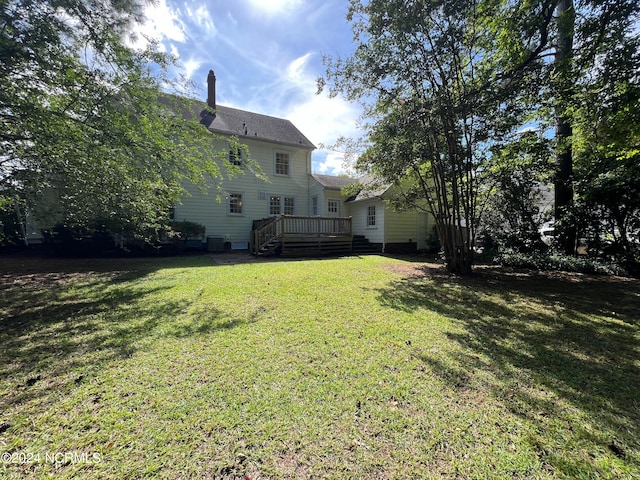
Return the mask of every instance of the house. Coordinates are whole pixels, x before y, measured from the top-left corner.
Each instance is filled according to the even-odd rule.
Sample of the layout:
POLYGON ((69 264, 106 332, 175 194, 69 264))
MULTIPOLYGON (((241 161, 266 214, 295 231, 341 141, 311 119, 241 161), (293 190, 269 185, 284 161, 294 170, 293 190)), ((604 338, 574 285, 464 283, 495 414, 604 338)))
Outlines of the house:
MULTIPOLYGON (((227 138, 234 136, 247 146, 252 159, 259 165, 267 181, 250 174, 236 176, 224 185, 224 194, 221 202, 216 201, 215 195, 205 195, 194 186, 187 186, 190 195, 174 206, 174 220, 187 220, 204 225, 209 249, 248 249, 267 252, 274 250, 285 233, 289 235, 290 245, 299 252, 316 251, 314 242, 331 240, 344 250, 348 236, 351 250, 351 238, 364 239, 380 251, 393 252, 427 250, 434 242, 433 220, 427 214, 415 211, 397 212, 386 202, 394 193, 394 187, 388 185, 375 192, 367 191, 350 198, 343 195, 342 187, 354 182, 352 178, 317 174, 312 173, 311 156, 315 146, 288 120, 218 105, 216 101, 216 76, 211 70, 208 76, 208 92, 207 105, 216 112, 212 115, 203 109, 202 122, 211 131, 227 138), (272 218, 282 218, 282 224, 267 226, 272 218), (338 223, 337 219, 350 219, 338 223), (298 217, 295 221, 287 217, 298 217)), ((230 150, 227 160, 241 166, 243 160, 238 153, 230 150)), ((223 140, 217 140, 216 148, 229 149, 223 140)))
MULTIPOLYGON (((191 185, 186 186, 190 196, 185 197, 174 207, 174 219, 178 221, 187 220, 205 225, 207 237, 221 238, 229 249, 247 249, 254 220, 281 215, 310 215, 309 196, 309 179, 311 172, 311 154, 315 147, 290 121, 274 117, 223 106, 216 104, 216 76, 211 70, 208 77, 208 92, 207 105, 216 112, 212 115, 204 111, 202 121, 209 130, 225 137, 236 136, 241 143, 247 145, 252 159, 259 165, 268 180, 263 180, 251 174, 239 175, 223 185, 224 191, 220 203, 215 199, 216 195, 205 195, 191 185)), ((241 166, 243 159, 239 153, 230 151, 227 160, 241 166)), ((221 150, 229 150, 229 145, 217 139, 215 147, 221 150)))
MULTIPOLYGON (((286 245, 289 250, 298 254, 352 252, 354 241, 373 250, 388 252, 415 251, 429 248, 434 224, 425 214, 414 211, 397 213, 386 203, 395 190, 391 185, 374 192, 366 191, 350 198, 341 193, 343 187, 356 181, 352 178, 317 174, 312 173, 312 153, 316 148, 310 140, 288 120, 220 105, 216 103, 216 76, 210 70, 207 81, 207 103, 169 96, 159 99, 172 108, 180 108, 184 116, 195 117, 214 134, 214 151, 227 151, 226 161, 246 171, 222 183, 222 191, 203 192, 201 188, 188 183, 184 185, 187 193, 172 209, 172 220, 198 223, 206 228, 202 238, 190 240, 191 245, 204 246, 210 251, 251 249, 254 253, 269 253, 286 245), (251 160, 260 167, 263 179, 250 172, 244 151, 236 149, 232 137, 248 147, 251 160)), ((29 223, 29 231, 34 237, 39 228, 29 223)))
POLYGON ((387 253, 414 252, 432 249, 437 242, 437 234, 432 216, 414 209, 401 212, 396 211, 389 202, 397 192, 396 188, 390 184, 376 185, 373 178, 366 176, 358 179, 312 174, 313 181, 310 190, 312 205, 319 204, 318 215, 344 215, 352 218, 352 232, 355 238, 363 237, 380 251, 387 253), (364 184, 357 195, 347 197, 342 194, 342 188, 355 182, 364 184))

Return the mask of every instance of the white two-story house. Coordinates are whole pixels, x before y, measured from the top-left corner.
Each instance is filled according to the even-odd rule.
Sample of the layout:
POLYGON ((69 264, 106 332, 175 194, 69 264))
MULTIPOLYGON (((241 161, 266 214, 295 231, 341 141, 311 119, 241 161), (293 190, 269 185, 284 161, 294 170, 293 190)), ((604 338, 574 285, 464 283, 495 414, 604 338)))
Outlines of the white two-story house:
MULTIPOLYGON (((247 249, 254 240, 252 230, 258 220, 287 216, 308 217, 330 219, 349 218, 348 233, 368 240, 382 251, 414 251, 428 248, 433 237, 433 222, 427 215, 415 211, 399 213, 394 211, 384 200, 393 190, 388 187, 380 191, 348 198, 342 194, 342 187, 355 180, 343 177, 312 174, 312 152, 316 147, 288 120, 218 105, 216 101, 216 78, 214 72, 209 71, 207 105, 216 112, 212 115, 202 106, 201 123, 221 138, 216 141, 215 148, 230 151, 227 160, 242 167, 243 158, 231 149, 226 138, 237 137, 240 143, 247 145, 251 159, 259 165, 266 180, 261 179, 250 173, 236 176, 222 185, 221 201, 217 201, 215 193, 204 194, 194 186, 186 186, 189 193, 174 207, 174 221, 187 220, 205 225, 207 239, 216 238, 215 248, 247 249)), ((301 221, 290 222, 296 233, 344 233, 345 223, 336 224, 328 221, 309 227, 309 220, 303 228, 301 221)))
MULTIPOLYGON (((216 101, 216 78, 214 72, 209 71, 207 103, 188 100, 162 99, 172 108, 179 107, 184 115, 196 115, 201 123, 214 134, 212 152, 228 152, 225 161, 235 165, 245 172, 223 182, 220 191, 212 188, 207 192, 194 185, 184 185, 188 193, 173 207, 172 220, 194 222, 205 226, 205 236, 193 242, 199 247, 203 242, 209 250, 245 250, 262 243, 266 244, 265 251, 272 251, 275 244, 269 242, 286 238, 290 246, 300 253, 319 251, 316 247, 322 242, 335 243, 333 251, 351 251, 353 237, 371 243, 380 252, 428 250, 434 236, 432 219, 425 214, 414 211, 400 213, 393 210, 386 201, 393 192, 393 187, 386 187, 378 192, 368 192, 349 198, 342 194, 342 187, 355 181, 351 178, 316 174, 312 173, 312 153, 316 147, 288 120, 219 105, 216 101), (250 161, 259 166, 263 178, 253 174, 243 151, 233 148, 232 137, 248 147, 250 161), (271 223, 275 225, 266 228, 259 239, 255 230, 271 223)), ((41 243, 40 226, 29 216, 28 232, 25 236, 25 244, 41 243)))
MULTIPOLYGON (((203 194, 197 188, 187 185, 190 196, 186 196, 174 207, 174 219, 178 221, 185 220, 196 222, 206 226, 206 236, 222 238, 227 246, 236 249, 247 249, 253 221, 273 216, 286 215, 311 215, 308 195, 311 170, 311 153, 316 147, 288 120, 218 105, 216 101, 216 76, 211 70, 208 77, 208 106, 216 111, 214 115, 204 112, 202 122, 213 132, 225 137, 236 136, 242 144, 247 145, 252 159, 258 164, 267 180, 263 180, 250 173, 238 175, 222 185, 221 201, 217 201, 215 193, 203 194)), ((224 139, 216 141, 215 149, 230 151, 226 161, 242 165, 243 157, 230 149, 224 139)))

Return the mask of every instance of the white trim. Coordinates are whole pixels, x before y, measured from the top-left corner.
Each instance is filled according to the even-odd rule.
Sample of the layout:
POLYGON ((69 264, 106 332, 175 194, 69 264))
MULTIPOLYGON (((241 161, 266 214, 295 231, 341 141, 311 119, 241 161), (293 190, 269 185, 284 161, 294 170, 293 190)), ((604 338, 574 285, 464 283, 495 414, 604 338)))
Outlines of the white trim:
POLYGON ((245 196, 243 192, 228 192, 227 199, 227 210, 226 215, 232 217, 245 217, 245 196), (231 212, 231 195, 236 195, 240 196, 240 213, 231 212))
POLYGON ((274 150, 274 159, 273 157, 274 164, 273 173, 274 171, 274 176, 279 177, 292 177, 292 156, 290 151, 284 150, 274 150), (278 154, 285 155, 287 156, 287 174, 277 173, 278 165, 277 158, 278 160, 278 154))
POLYGON ((268 202, 267 211, 269 216, 284 215, 295 215, 298 207, 297 203, 297 198, 295 195, 285 194, 281 194, 271 193, 268 197, 268 202), (293 213, 285 213, 285 208, 286 199, 293 199, 293 213), (272 198, 276 197, 279 199, 278 206, 279 204, 278 213, 274 213, 271 211, 272 203, 272 198))

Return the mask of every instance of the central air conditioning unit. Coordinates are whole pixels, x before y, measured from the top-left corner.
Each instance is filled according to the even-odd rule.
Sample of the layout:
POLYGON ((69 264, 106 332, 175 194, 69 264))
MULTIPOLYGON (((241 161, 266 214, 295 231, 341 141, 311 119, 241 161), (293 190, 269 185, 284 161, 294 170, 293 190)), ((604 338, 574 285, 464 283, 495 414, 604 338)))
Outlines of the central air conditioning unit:
POLYGON ((224 237, 220 236, 207 236, 207 252, 224 252, 224 237))

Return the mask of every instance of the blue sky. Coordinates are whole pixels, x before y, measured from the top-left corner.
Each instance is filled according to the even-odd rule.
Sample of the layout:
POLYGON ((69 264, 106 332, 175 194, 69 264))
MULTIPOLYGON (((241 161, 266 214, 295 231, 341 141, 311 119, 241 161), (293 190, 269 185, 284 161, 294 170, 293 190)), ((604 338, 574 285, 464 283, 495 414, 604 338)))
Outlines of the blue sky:
MULTIPOLYGON (((217 104, 289 119, 317 146, 334 144, 339 136, 358 136, 357 120, 360 114, 360 108, 339 98, 329 98, 326 92, 316 96, 316 78, 324 73, 322 55, 347 56, 353 51, 352 33, 345 18, 348 0, 156 0, 155 5, 146 6, 147 23, 139 30, 145 35, 159 41, 163 49, 178 56, 184 72, 197 86, 199 98, 206 99, 206 80, 209 69, 215 70, 217 81, 217 104)), ((319 148, 312 154, 314 173, 337 174, 344 172, 344 154, 319 148)))

